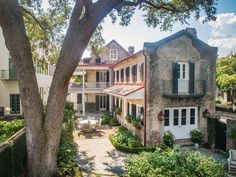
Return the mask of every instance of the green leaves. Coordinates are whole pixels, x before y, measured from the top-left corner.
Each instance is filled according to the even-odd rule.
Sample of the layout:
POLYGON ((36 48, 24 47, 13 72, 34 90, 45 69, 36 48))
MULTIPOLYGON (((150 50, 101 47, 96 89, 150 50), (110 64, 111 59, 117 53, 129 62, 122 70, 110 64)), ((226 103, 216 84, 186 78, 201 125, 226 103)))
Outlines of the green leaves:
POLYGON ((182 176, 188 177, 192 176, 205 177, 205 176, 212 177, 219 177, 223 176, 224 172, 223 164, 220 163, 214 159, 210 157, 203 155, 196 154, 192 152, 185 152, 165 151, 159 152, 161 151, 157 151, 153 153, 148 153, 144 152, 136 156, 130 158, 125 161, 126 172, 126 176, 133 177, 173 177, 171 176, 180 177, 184 177, 182 176))

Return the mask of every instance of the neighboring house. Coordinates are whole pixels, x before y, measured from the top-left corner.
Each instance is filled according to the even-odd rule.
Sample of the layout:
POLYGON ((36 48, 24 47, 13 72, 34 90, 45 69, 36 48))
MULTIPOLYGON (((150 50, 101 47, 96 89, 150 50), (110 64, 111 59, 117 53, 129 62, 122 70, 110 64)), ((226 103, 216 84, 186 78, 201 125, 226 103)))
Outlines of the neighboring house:
MULTIPOLYGON (((112 106, 112 101, 110 96, 104 92, 104 89, 108 87, 112 84, 112 78, 113 72, 112 74, 111 66, 115 63, 129 56, 131 54, 126 50, 118 43, 114 39, 105 46, 105 50, 101 53, 99 58, 86 58, 82 60, 74 73, 74 76, 78 75, 82 75, 83 79, 82 83, 72 83, 69 87, 69 93, 67 99, 73 102, 75 110, 77 110, 80 115, 85 115, 86 111, 87 112, 107 111, 111 110, 112 106)), ((130 46, 130 52, 133 53, 133 48, 130 46)))
MULTIPOLYGON (((0 57, 0 108, 1 116, 4 115, 15 115, 20 114, 23 112, 22 111, 19 92, 18 83, 14 67, 10 57, 8 49, 6 47, 4 38, 2 32, 1 27, 0 30, 0 52, 1 50, 0 57)), ((52 75, 54 71, 54 66, 48 64, 45 68, 47 69, 42 70, 39 66, 39 64, 35 63, 36 76, 37 78, 39 89, 40 95, 45 105, 47 100, 47 99, 51 82, 52 78, 52 75)))
MULTIPOLYGON (((207 119, 202 116, 208 114, 215 112, 215 72, 217 53, 217 48, 211 47, 197 38, 195 29, 191 28, 187 28, 157 42, 144 44, 144 49, 134 54, 124 57, 117 62, 106 66, 109 71, 109 87, 106 86, 101 88, 98 94, 91 93, 84 83, 84 90, 80 92, 73 83, 70 88, 70 98, 76 100, 76 93, 86 93, 85 102, 89 103, 91 99, 98 109, 105 101, 97 97, 100 94, 109 95, 109 103, 103 105, 110 105, 106 110, 112 110, 112 107, 117 107, 121 109, 121 114, 116 116, 120 123, 126 126, 141 139, 143 144, 148 145, 155 145, 162 142, 162 138, 165 131, 170 130, 174 135, 177 140, 185 140, 190 138, 189 132, 192 129, 198 128, 203 132, 205 141, 207 141, 207 119), (142 120, 142 128, 138 129, 124 119, 126 115, 132 115, 142 120), (89 98, 93 95, 93 99, 89 98)), ((94 74, 90 79, 88 66, 84 64, 84 69, 87 73, 87 81, 93 78, 98 78, 98 74, 94 74)), ((97 73, 95 69, 104 65, 94 64, 92 70, 97 73)), ((83 103, 81 96, 77 96, 79 103, 83 103)))

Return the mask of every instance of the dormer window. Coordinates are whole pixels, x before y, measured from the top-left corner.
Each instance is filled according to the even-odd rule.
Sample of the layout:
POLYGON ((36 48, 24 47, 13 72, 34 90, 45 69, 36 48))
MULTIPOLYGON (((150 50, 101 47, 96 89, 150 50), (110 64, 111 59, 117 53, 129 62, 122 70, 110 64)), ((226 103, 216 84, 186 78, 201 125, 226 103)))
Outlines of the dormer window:
POLYGON ((117 49, 110 49, 110 60, 117 60, 117 49))

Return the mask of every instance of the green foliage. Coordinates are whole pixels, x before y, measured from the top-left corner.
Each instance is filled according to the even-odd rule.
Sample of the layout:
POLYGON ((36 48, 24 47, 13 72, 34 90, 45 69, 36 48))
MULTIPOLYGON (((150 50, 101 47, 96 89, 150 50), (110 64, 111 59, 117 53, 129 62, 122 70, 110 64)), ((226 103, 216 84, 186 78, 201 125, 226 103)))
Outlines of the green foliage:
POLYGON ((172 131, 167 131, 164 133, 163 140, 164 144, 167 146, 172 148, 174 143, 174 140, 175 136, 170 132, 172 131))
POLYGON ((235 97, 236 93, 236 56, 234 55, 229 55, 226 57, 222 57, 224 58, 217 59, 216 66, 216 83, 218 88, 222 91, 226 92, 231 95, 231 100, 233 101, 235 97))
POLYGON ((105 112, 104 115, 101 116, 102 121, 102 125, 106 125, 110 124, 111 118, 112 120, 112 115, 109 114, 111 113, 105 112))
POLYGON ((120 124, 116 118, 112 118, 109 122, 110 125, 113 126, 119 126, 120 124))
POLYGON ((16 133, 18 131, 24 127, 24 120, 22 119, 18 120, 8 121, 0 121, 0 142, 2 142, 6 140, 16 133))
POLYGON ((132 115, 128 115, 124 118, 128 121, 126 122, 132 123, 135 128, 140 129, 142 128, 142 120, 141 119, 136 117, 132 115))
POLYGON ((19 176, 22 172, 26 170, 27 158, 26 142, 26 138, 25 133, 22 133, 18 138, 13 141, 7 143, 4 147, 0 149, 0 176, 7 177, 12 177, 19 176))
POLYGON ((203 137, 203 135, 200 130, 196 129, 194 129, 190 131, 190 134, 192 142, 196 143, 201 144, 203 137))
POLYGON ((170 151, 158 151, 158 150, 152 153, 143 152, 136 156, 131 157, 125 161, 125 172, 126 172, 125 176, 132 177, 174 177, 172 176, 179 177, 191 177, 195 176, 202 177, 222 177, 224 173, 224 168, 222 164, 211 157, 208 157, 204 155, 196 154, 192 152, 170 151))
POLYGON ((232 139, 236 140, 236 126, 234 125, 232 126, 230 126, 227 130, 227 137, 228 137, 232 139))
POLYGON ((233 108, 233 106, 225 105, 216 105, 216 110, 219 111, 228 112, 232 113, 236 113, 236 112, 233 108))
POLYGON ((126 119, 127 122, 131 123, 132 121, 132 117, 133 119, 132 115, 126 115, 125 119, 126 119))
POLYGON ((57 163, 59 170, 60 173, 64 175, 72 175, 74 166, 75 166, 76 162, 77 145, 76 144, 73 140, 73 128, 75 116, 73 108, 73 104, 68 102, 65 107, 65 112, 66 122, 63 123, 62 128, 62 132, 59 146, 58 150, 57 159, 57 163))

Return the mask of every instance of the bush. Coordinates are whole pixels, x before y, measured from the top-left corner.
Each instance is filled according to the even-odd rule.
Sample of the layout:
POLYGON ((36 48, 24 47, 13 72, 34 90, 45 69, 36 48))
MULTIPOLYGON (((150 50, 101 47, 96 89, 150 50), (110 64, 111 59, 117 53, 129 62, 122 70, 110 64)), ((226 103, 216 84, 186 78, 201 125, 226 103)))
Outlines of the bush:
POLYGON ((138 129, 141 129, 142 125, 142 123, 141 119, 135 117, 132 121, 133 126, 138 129))
POLYGON ((26 137, 24 132, 18 136, 15 140, 8 142, 5 146, 0 149, 0 176, 5 177, 13 177, 18 176, 25 171, 26 171, 27 159, 26 141, 26 137))
POLYGON ((21 120, 5 121, 0 121, 0 142, 3 142, 9 138, 17 132, 24 127, 24 120, 23 120, 19 119, 21 120))
POLYGON ((232 139, 236 140, 236 126, 235 125, 230 127, 227 129, 227 137, 231 138, 232 139))
POLYGON ((73 128, 75 116, 75 113, 73 109, 73 106, 66 106, 65 108, 65 112, 66 122, 63 123, 62 128, 62 132, 59 146, 58 150, 57 159, 57 163, 59 170, 59 172, 63 175, 71 175, 74 173, 73 169, 76 163, 76 159, 77 147, 76 143, 73 140, 73 128))
POLYGON ((110 118, 109 124, 112 126, 119 126, 120 124, 116 118, 112 118, 111 120, 110 118))
POLYGON ((127 122, 131 123, 132 121, 132 116, 130 115, 126 115, 125 119, 126 119, 127 122))
POLYGON ((221 100, 216 100, 215 103, 218 104, 222 104, 221 100))
POLYGON ((228 106, 224 105, 216 104, 216 110, 219 111, 228 112, 232 113, 236 113, 236 112, 233 108, 233 106, 228 106))
POLYGON ((168 130, 168 131, 165 132, 163 137, 163 141, 166 146, 173 148, 174 140, 175 136, 171 133, 172 132, 168 130))
POLYGON ((190 131, 190 134, 192 142, 195 143, 201 144, 203 136, 203 134, 199 131, 201 130, 195 129, 194 129, 190 131))
POLYGON ((173 151, 158 151, 158 150, 152 153, 143 152, 136 156, 132 156, 128 158, 125 162, 125 176, 132 177, 174 177, 172 176, 179 177, 191 177, 195 176, 202 177, 220 177, 224 176, 224 168, 222 164, 214 159, 214 158, 203 155, 196 154, 192 152, 184 151, 186 152, 177 151, 179 152, 173 151))
POLYGON ((107 113, 103 113, 105 114, 101 116, 102 122, 101 121, 102 125, 109 125, 112 118, 113 118, 111 114, 110 116, 110 114, 106 112, 107 113))

